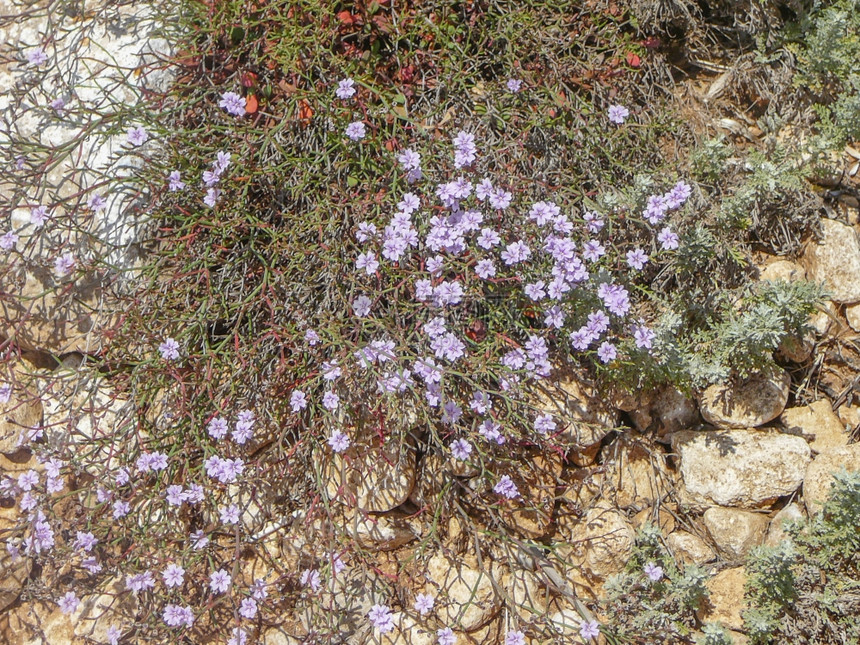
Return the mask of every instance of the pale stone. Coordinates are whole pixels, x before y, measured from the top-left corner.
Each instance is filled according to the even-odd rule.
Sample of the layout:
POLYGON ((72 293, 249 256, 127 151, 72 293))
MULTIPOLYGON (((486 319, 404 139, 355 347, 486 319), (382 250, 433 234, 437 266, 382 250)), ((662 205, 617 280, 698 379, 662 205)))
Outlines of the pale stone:
POLYGON ((848 471, 860 471, 860 444, 855 443, 846 446, 828 449, 815 457, 806 470, 803 486, 803 495, 807 510, 810 516, 820 511, 830 492, 834 474, 840 471, 843 467, 848 471))
POLYGON ((7 380, 0 376, 0 385, 8 384, 12 386, 12 392, 8 402, 0 401, 0 453, 11 453, 16 451, 20 445, 27 443, 29 431, 40 426, 43 418, 43 409, 37 393, 28 387, 21 368, 15 366, 11 369, 12 377, 7 380))
POLYGON ((541 617, 546 611, 549 599, 547 590, 541 586, 533 573, 520 567, 514 567, 512 570, 503 574, 501 584, 505 594, 505 606, 512 611, 524 621, 528 621, 535 617, 541 617))
POLYGON ((553 381, 545 382, 535 404, 538 409, 553 416, 565 426, 563 431, 555 437, 556 440, 566 442, 582 448, 593 446, 598 443, 613 429, 618 426, 620 418, 618 411, 606 404, 595 389, 582 383, 571 374, 562 373, 553 381))
MULTIPOLYGON (((0 550, 0 612, 2 612, 18 598, 30 574, 32 563, 31 559, 23 554, 23 546, 20 553, 14 556, 7 550, 6 545, 7 541, 5 539, 0 550)), ((0 534, 5 534, 14 527, 14 523, 8 522, 0 515, 0 534)))
POLYGON ((838 307, 833 301, 827 300, 819 306, 819 310, 810 316, 809 323, 817 334, 820 336, 827 334, 835 324, 837 329, 842 326, 838 318, 838 307))
POLYGON ((787 372, 777 367, 753 375, 742 383, 724 383, 711 385, 698 397, 701 414, 706 421, 720 428, 747 428, 760 426, 779 416, 785 408, 789 396, 790 377, 787 372))
POLYGON ((88 638, 100 643, 108 642, 107 633, 108 629, 113 626, 123 629, 133 624, 137 616, 139 605, 137 594, 129 593, 123 593, 126 589, 122 578, 116 577, 102 585, 99 593, 83 596, 77 610, 73 613, 74 632, 77 636, 88 638))
POLYGON ((623 569, 631 553, 635 537, 635 532, 625 516, 615 509, 603 503, 599 503, 589 511, 580 523, 573 529, 571 554, 574 562, 582 567, 583 571, 590 579, 603 580, 623 569))
POLYGON ((837 410, 837 414, 846 432, 860 425, 860 405, 850 405, 842 404, 837 410))
POLYGON ((790 334, 784 337, 778 348, 778 355, 789 361, 800 364, 805 363, 810 359, 813 353, 815 345, 815 338, 811 331, 801 336, 794 334, 790 334))
POLYGON ((746 580, 746 575, 742 566, 721 571, 706 581, 705 585, 709 591, 708 604, 704 610, 699 612, 700 619, 704 622, 720 622, 729 629, 744 630, 742 612, 745 608, 744 597, 744 587, 746 580))
POLYGON ((767 505, 777 498, 791 494, 799 488, 811 458, 811 452, 807 443, 800 437, 762 430, 733 430, 729 431, 683 431, 672 436, 672 447, 679 457, 679 468, 683 482, 682 498, 685 502, 698 507, 717 506, 755 508, 767 505))
POLYGON ((762 543, 766 531, 769 524, 769 519, 766 515, 730 508, 712 507, 705 512, 703 518, 704 523, 722 555, 730 561, 740 561, 748 554, 753 547, 762 543))
POLYGON ((615 500, 618 507, 626 509, 634 508, 638 510, 648 507, 661 500, 672 487, 672 479, 666 466, 664 453, 651 448, 644 443, 625 438, 621 438, 610 447, 611 452, 606 456, 604 466, 609 476, 609 481, 615 489, 615 500))
POLYGON ((785 529, 785 523, 803 519, 805 515, 801 506, 797 502, 792 502, 775 514, 770 523, 765 540, 765 544, 769 546, 776 546, 781 542, 789 537, 785 529))
POLYGON ((374 604, 390 605, 390 600, 385 593, 387 584, 381 575, 373 571, 360 567, 348 567, 331 582, 323 585, 319 596, 307 599, 307 604, 302 607, 303 611, 298 612, 304 631, 309 632, 320 627, 315 625, 317 620, 327 629, 349 636, 350 642, 362 643, 372 629, 367 618, 368 613, 374 604), (330 607, 330 611, 318 612, 319 606, 330 607))
POLYGON ((559 535, 568 543, 572 538, 572 533, 585 511, 601 493, 605 479, 605 474, 597 469, 587 469, 583 468, 574 471, 573 483, 565 489, 560 497, 558 507, 556 511, 556 528, 559 535))
POLYGON ((302 639, 298 638, 287 632, 285 628, 281 627, 268 627, 261 633, 260 640, 263 645, 301 645, 302 639))
POLYGON ((490 621, 500 609, 501 603, 494 589, 494 579, 499 578, 494 563, 485 560, 479 565, 474 556, 466 556, 465 561, 458 561, 441 554, 434 554, 427 564, 427 592, 436 595, 437 608, 436 614, 442 624, 461 631, 470 632, 478 629, 490 621))
POLYGON ((848 323, 852 330, 856 331, 860 331, 860 303, 852 305, 845 306, 845 315, 848 323))
POLYGON ((415 540, 417 536, 405 514, 398 513, 381 515, 373 515, 356 512, 352 517, 348 517, 344 527, 347 532, 356 540, 359 545, 367 549, 379 551, 390 550, 397 548, 415 540))
POLYGON ((655 391, 644 394, 641 398, 639 406, 629 412, 636 428, 641 432, 655 431, 658 437, 664 437, 669 434, 697 425, 700 421, 699 411, 695 402, 672 385, 666 385, 655 391))
POLYGON ((848 443, 848 435, 845 431, 843 423, 833 411, 828 400, 821 399, 807 406, 786 409, 781 416, 780 420, 788 433, 801 435, 808 439, 812 450, 819 453, 829 448, 843 446, 848 443))
POLYGON ((415 484, 416 472, 416 455, 413 439, 409 435, 402 441, 390 436, 381 446, 375 434, 368 433, 364 438, 354 442, 345 453, 326 455, 327 491, 331 499, 367 512, 384 512, 395 508, 406 501, 415 484))
POLYGON ((789 282, 798 281, 806 280, 806 272, 804 268, 797 264, 791 261, 783 259, 775 259, 763 267, 760 271, 759 280, 772 282, 783 281, 789 282))
POLYGON ((549 616, 547 620, 547 627, 557 636, 564 637, 564 643, 569 643, 573 645, 579 645, 585 642, 580 633, 580 628, 583 620, 579 612, 572 608, 563 608, 549 616))
POLYGON ((392 612, 392 621, 395 627, 392 631, 385 634, 378 634, 371 642, 377 642, 381 645, 434 645, 437 641, 434 629, 429 628, 425 621, 419 622, 416 618, 405 612, 392 612))
POLYGON ((712 561, 716 558, 716 555, 709 545, 699 537, 686 531, 679 530, 669 534, 666 538, 666 543, 675 558, 687 563, 699 565, 712 561))
POLYGON ((806 268, 809 279, 814 282, 822 282, 833 300, 839 303, 855 303, 860 301, 860 240, 852 227, 830 219, 821 219, 822 237, 819 243, 811 243, 806 249, 802 261, 806 268))
POLYGON ((519 498, 512 500, 500 500, 500 515, 503 522, 512 530, 527 538, 534 539, 541 537, 546 533, 552 521, 555 504, 555 488, 563 468, 562 457, 553 451, 523 450, 519 461, 509 464, 500 465, 495 474, 499 477, 505 474, 509 475, 516 485, 520 494, 519 498))
POLYGON ((663 535, 667 536, 675 530, 675 520, 671 513, 668 512, 661 507, 655 516, 655 509, 652 507, 641 509, 632 519, 632 524, 635 529, 639 529, 646 524, 650 524, 658 527, 663 535))

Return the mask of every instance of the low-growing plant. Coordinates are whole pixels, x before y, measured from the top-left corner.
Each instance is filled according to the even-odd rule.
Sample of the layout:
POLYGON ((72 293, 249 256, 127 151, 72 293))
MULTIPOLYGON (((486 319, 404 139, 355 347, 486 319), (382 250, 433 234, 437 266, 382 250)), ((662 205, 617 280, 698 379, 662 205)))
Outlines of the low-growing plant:
POLYGON ((748 578, 745 597, 749 607, 744 613, 745 627, 753 643, 777 643, 790 641, 816 643, 851 643, 860 640, 860 625, 856 620, 860 606, 860 473, 843 471, 835 474, 832 488, 822 510, 808 520, 791 522, 787 526, 788 538, 775 547, 760 546, 753 550, 747 563, 748 578))

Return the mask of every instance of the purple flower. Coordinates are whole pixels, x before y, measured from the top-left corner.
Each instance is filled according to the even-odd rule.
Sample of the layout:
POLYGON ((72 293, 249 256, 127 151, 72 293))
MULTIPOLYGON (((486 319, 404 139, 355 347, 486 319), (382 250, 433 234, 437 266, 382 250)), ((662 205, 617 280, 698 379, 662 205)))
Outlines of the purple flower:
POLYGON ((305 393, 300 390, 296 390, 292 392, 290 402, 292 412, 297 412, 307 407, 307 399, 305 393))
POLYGON ((321 339, 317 332, 313 329, 310 328, 305 331, 304 339, 309 345, 314 346, 320 343, 321 339))
POLYGON ((346 100, 352 97, 356 92, 354 79, 346 78, 340 81, 336 90, 336 96, 342 100, 346 100))
POLYGON ((508 499, 515 499, 520 495, 516 486, 512 479, 507 475, 503 475, 496 484, 493 489, 495 493, 507 498, 508 499))
POLYGON ((86 552, 90 552, 98 542, 93 533, 77 531, 76 538, 74 545, 74 549, 82 550, 86 552))
POLYGON ((545 315, 544 324, 549 327, 559 329, 563 326, 565 318, 565 314, 561 307, 557 305, 555 305, 546 310, 545 315))
POLYGON ((68 275, 74 270, 76 263, 75 256, 70 252, 68 252, 56 258, 54 264, 54 271, 60 278, 68 275))
POLYGON ((351 442, 347 434, 339 430, 334 430, 328 439, 327 442, 331 448, 335 453, 341 453, 348 449, 351 444, 351 442))
POLYGON ((225 570, 221 569, 210 574, 209 581, 209 588, 215 593, 224 593, 230 588, 232 581, 231 575, 225 570))
POLYGON ((364 123, 360 121, 349 123, 345 131, 346 136, 353 141, 357 141, 363 138, 366 134, 366 127, 364 123))
POLYGON ((522 86, 522 80, 512 78, 507 81, 506 86, 509 91, 513 93, 516 93, 520 91, 522 86))
POLYGON ((397 157, 398 161, 403 167, 405 169, 409 171, 419 169, 421 160, 420 154, 410 149, 406 149, 397 157))
POLYGON ((173 604, 168 604, 163 611, 163 620, 168 626, 175 627, 183 625, 192 626, 194 620, 193 613, 190 606, 183 607, 173 604))
POLYGON ((11 384, 5 383, 0 386, 0 403, 8 403, 11 397, 12 392, 12 388, 11 384))
POLYGON ((129 513, 130 509, 130 504, 127 502, 118 500, 113 503, 113 516, 115 519, 119 519, 125 516, 129 513))
POLYGON ((195 550, 200 550, 204 548, 208 545, 210 541, 208 537, 203 533, 205 532, 201 529, 190 534, 190 538, 192 541, 192 548, 195 550))
POLYGON ((59 97, 50 102, 50 107, 56 111, 59 116, 62 116, 66 103, 65 98, 59 97))
POLYGON ((129 574, 126 578, 126 587, 133 592, 137 592, 152 588, 155 586, 155 582, 150 571, 145 571, 138 574, 129 574))
POLYGON ((205 205, 213 209, 217 203, 217 201, 220 197, 221 193, 220 189, 215 187, 211 187, 207 189, 206 195, 203 200, 205 205))
POLYGON ((30 222, 36 227, 41 227, 45 220, 51 217, 46 206, 40 205, 39 206, 31 208, 30 213, 30 222))
POLYGON ((339 404, 339 396, 335 392, 331 391, 326 391, 323 396, 323 405, 326 409, 331 411, 336 410, 339 404))
POLYGON ((496 275, 496 268, 492 260, 484 259, 477 262, 475 266, 475 273, 482 279, 487 279, 496 275))
POLYGON ((608 117, 610 121, 616 124, 623 124, 626 119, 629 115, 629 111, 626 107, 619 105, 611 105, 608 110, 608 117))
POLYGON ((167 337, 159 346, 159 352, 164 360, 174 360, 178 359, 180 355, 179 351, 180 347, 179 343, 171 337, 167 337))
POLYGON ((161 575, 167 587, 178 587, 183 584, 185 571, 182 567, 176 564, 169 564, 161 575))
POLYGON ((181 506, 185 499, 184 492, 181 485, 170 485, 166 491, 166 500, 170 506, 181 506))
POLYGON ((600 360, 605 364, 610 362, 617 357, 617 349, 613 344, 605 340, 599 347, 597 353, 600 360))
POLYGON ((648 261, 649 258, 642 249, 637 248, 627 252, 626 257, 628 266, 636 270, 641 270, 648 261))
POLYGON ((365 242, 372 237, 376 236, 377 230, 376 226, 372 223, 364 222, 359 224, 356 236, 357 241, 361 242, 365 242))
POLYGON ((139 146, 143 144, 148 140, 149 136, 146 130, 141 126, 129 128, 127 132, 127 141, 134 146, 139 146))
POLYGON ((456 637, 450 627, 440 628, 436 633, 438 645, 455 645, 456 641, 456 637))
POLYGON ((8 231, 0 237, 0 247, 4 250, 9 251, 16 248, 17 244, 19 240, 19 236, 12 231, 8 231))
POLYGON ((464 461, 468 459, 473 449, 470 443, 464 439, 458 439, 451 443, 451 452, 455 459, 462 461, 464 461))
POLYGON ((211 419, 207 426, 207 432, 213 439, 219 440, 226 436, 228 432, 228 422, 224 419, 220 417, 216 417, 211 419))
POLYGON ((541 434, 546 434, 556 429, 556 423, 551 414, 545 414, 537 417, 534 425, 537 432, 541 434))
POLYGON ((180 171, 174 170, 168 175, 168 179, 169 183, 168 187, 171 192, 175 192, 184 189, 186 185, 181 179, 180 171))
POLYGON ((106 198, 101 195, 94 194, 90 197, 88 201, 88 205, 91 210, 95 212, 99 212, 105 209, 107 202, 106 198))
POLYGON ((300 583, 304 586, 309 587, 315 592, 320 589, 320 573, 315 569, 307 569, 302 572, 300 579, 300 583))
POLYGON ((356 270, 364 270, 367 275, 373 275, 379 266, 379 263, 374 253, 370 252, 360 253, 356 260, 356 270))
POLYGON ((506 635, 505 641, 505 645, 525 645, 525 635, 520 631, 509 631, 506 635))
POLYGON ((433 609, 435 602, 434 597, 429 594, 421 593, 423 594, 417 594, 414 605, 415 610, 423 617, 433 609))
POLYGON ((80 602, 74 592, 70 591, 63 596, 59 602, 59 607, 63 614, 71 614, 76 610, 80 602))
POLYGON ((652 349, 652 344, 656 337, 656 333, 642 323, 634 328, 634 338, 637 348, 642 349, 652 349))
POLYGON ((372 301, 367 295, 359 295, 353 303, 353 307, 355 315, 360 318, 366 317, 370 312, 372 301))
POLYGON ((591 211, 587 211, 583 216, 583 218, 586 223, 586 227, 590 233, 595 234, 599 232, 603 227, 605 223, 598 213, 591 211))
POLYGON ((542 280, 536 281, 538 282, 528 284, 524 287, 524 291, 529 298, 534 301, 540 301, 547 296, 545 289, 546 283, 542 280))
POLYGON ((658 240, 661 244, 662 250, 676 250, 679 246, 679 236, 668 227, 664 227, 658 235, 658 240))
POLYGON ((387 606, 376 604, 373 605, 368 614, 368 617, 373 625, 379 632, 384 634, 392 631, 394 627, 393 618, 390 610, 387 606))
POLYGON ((257 601, 253 598, 246 598, 242 600, 239 610, 239 614, 243 617, 250 620, 256 616, 258 610, 257 601))
POLYGON ((237 505, 233 504, 225 507, 222 507, 219 512, 221 521, 225 524, 238 524, 240 519, 240 512, 237 505))
POLYGON ((249 589, 251 593, 254 598, 261 601, 266 599, 268 597, 267 584, 264 579, 256 579, 251 585, 249 589))
POLYGON ((512 200, 512 193, 511 193, 500 188, 498 188, 492 192, 489 197, 489 201, 492 208, 499 210, 504 210, 509 206, 512 200))
POLYGON ((583 621, 580 625, 580 632, 581 636, 585 639, 596 638, 599 634, 599 623, 596 621, 583 621))
POLYGON ((238 117, 244 116, 246 112, 246 99, 235 92, 227 91, 222 94, 219 104, 219 106, 233 116, 238 117))
POLYGON ((464 131, 459 131, 453 141, 455 148, 455 160, 454 164, 457 169, 467 166, 475 160, 476 156, 475 135, 464 131))
POLYGON ((486 392, 476 391, 473 395, 472 399, 470 402, 470 408, 474 410, 479 414, 485 414, 488 410, 492 408, 492 403, 490 397, 486 392))
POLYGON ((44 51, 42 47, 38 47, 31 50, 27 53, 27 58, 29 65, 37 67, 47 62, 48 58, 44 51))
POLYGON ((107 628, 106 635, 109 645, 119 645, 119 640, 122 635, 121 629, 114 625, 112 625, 107 628))
POLYGON ((644 566, 643 571, 648 577, 651 581, 656 582, 660 580, 663 576, 663 569, 659 566, 653 563, 654 562, 649 562, 644 566))
MULTIPOLYGON (((462 409, 455 401, 447 401, 443 407, 442 422, 448 425, 454 425, 462 417, 462 409)), ((461 450, 459 454, 464 454, 461 450)), ((469 450, 471 450, 471 446, 469 446, 469 450)))
POLYGON ((531 254, 529 247, 522 241, 518 241, 507 245, 505 250, 501 253, 501 257, 507 266, 511 266, 527 260, 531 254))
POLYGON ((583 252, 582 254, 585 259, 591 262, 595 262, 605 254, 605 248, 598 240, 588 240, 583 245, 583 252))

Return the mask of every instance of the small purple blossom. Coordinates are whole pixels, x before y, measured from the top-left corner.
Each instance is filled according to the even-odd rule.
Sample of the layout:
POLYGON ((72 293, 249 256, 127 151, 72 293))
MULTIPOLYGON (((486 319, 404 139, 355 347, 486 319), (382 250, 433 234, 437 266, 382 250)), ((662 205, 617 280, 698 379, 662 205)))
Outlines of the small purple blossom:
POLYGON ((512 78, 507 80, 506 86, 508 90, 513 93, 516 93, 520 91, 522 87, 522 80, 512 78))
POLYGON ((468 459, 473 449, 471 444, 464 439, 458 439, 451 443, 451 452, 455 459, 462 461, 464 461, 468 459))
POLYGON ((159 346, 158 348, 161 355, 164 360, 175 360, 179 358, 180 354, 179 350, 180 346, 178 342, 171 337, 167 337, 159 346))
POLYGON ((520 495, 516 485, 508 475, 503 475, 496 484, 493 489, 495 493, 507 498, 508 499, 515 499, 520 495))
POLYGON ((290 400, 291 410, 294 412, 298 412, 306 408, 308 403, 306 395, 302 390, 296 390, 292 392, 290 400))
POLYGON ((310 587, 313 592, 319 591, 320 587, 320 573, 315 569, 307 569, 302 572, 300 579, 300 582, 303 586, 310 587))
POLYGON ((162 574, 163 581, 168 588, 181 586, 183 584, 185 571, 182 567, 174 563, 168 565, 162 574))
POLYGON ((185 188, 186 184, 181 180, 181 176, 180 171, 176 170, 170 172, 168 176, 168 187, 169 191, 174 192, 179 191, 185 188))
POLYGON ((19 236, 12 231, 8 231, 1 236, 0 237, 0 247, 4 250, 9 251, 15 249, 19 240, 19 236))
POLYGON ((76 595, 73 591, 69 591, 63 596, 59 602, 59 608, 63 614, 71 614, 76 610, 80 602, 76 595))
POLYGON ((360 121, 349 123, 345 131, 346 136, 353 141, 357 141, 365 137, 366 133, 366 127, 364 123, 360 121))
POLYGON ((386 605, 374 604, 367 615, 373 625, 380 633, 384 634, 393 630, 394 626, 393 618, 390 610, 386 605))
POLYGON ((599 622, 591 620, 593 621, 585 621, 581 622, 580 627, 580 635, 585 639, 596 638, 599 634, 599 622))
POLYGON ((608 110, 608 117, 611 122, 619 125, 624 123, 629 114, 629 110, 625 107, 620 105, 611 105, 608 110))
POLYGON ((334 430, 328 439, 327 442, 331 448, 335 453, 341 453, 348 449, 351 444, 351 442, 347 434, 339 430, 334 430))
POLYGON ((219 104, 219 107, 226 110, 230 115, 237 117, 243 117, 246 113, 246 99, 240 95, 231 91, 227 91, 222 94, 219 104))
POLYGON ((506 635, 505 641, 505 645, 525 645, 525 635, 520 631, 509 631, 506 635))
POLYGON ((256 616, 258 609, 257 601, 253 598, 246 598, 242 600, 239 610, 239 614, 243 617, 250 620, 256 616))
POLYGON ((610 362, 617 357, 617 348, 611 343, 605 340, 599 347, 597 353, 600 360, 605 364, 610 362))
POLYGON ((74 256, 71 252, 68 252, 56 258, 54 264, 54 272, 60 277, 68 276, 74 269, 76 264, 76 260, 74 256))
POLYGON ((679 246, 679 236, 668 227, 664 227, 658 235, 658 240, 661 244, 661 248, 664 250, 676 250, 679 246))
POLYGON ((225 570, 221 569, 210 574, 209 581, 209 588, 215 593, 224 593, 230 588, 232 581, 231 575, 225 570))
POLYGON ((662 567, 653 563, 654 562, 649 562, 644 566, 643 570, 644 572, 652 582, 657 582, 662 578, 664 573, 662 567))
POLYGON ((425 593, 421 593, 416 595, 414 606, 415 610, 422 616, 424 616, 432 610, 436 601, 433 596, 425 593))
POLYGON ((148 140, 149 136, 148 132, 141 126, 130 127, 127 132, 127 141, 134 146, 139 146, 143 144, 148 140))
POLYGON ((370 312, 372 301, 368 296, 362 294, 357 297, 353 303, 353 309, 356 316, 360 318, 366 317, 370 312))
POLYGON ((336 95, 339 99, 346 100, 354 96, 356 92, 354 79, 348 78, 343 78, 338 84, 336 91, 336 95))
POLYGON ((636 248, 627 252, 626 257, 628 266, 636 270, 641 270, 648 261, 649 259, 648 255, 640 248, 636 248))
POLYGON ((240 511, 237 505, 233 504, 222 508, 219 511, 221 521, 225 524, 230 524, 235 525, 239 523, 240 517, 240 511))
POLYGON ((455 645, 456 641, 456 637, 450 627, 440 628, 436 633, 438 645, 455 645))

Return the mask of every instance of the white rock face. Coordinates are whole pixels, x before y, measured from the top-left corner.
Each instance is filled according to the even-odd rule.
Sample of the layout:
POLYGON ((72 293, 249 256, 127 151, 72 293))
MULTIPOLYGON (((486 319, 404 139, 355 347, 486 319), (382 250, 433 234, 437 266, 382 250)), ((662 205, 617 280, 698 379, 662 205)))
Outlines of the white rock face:
POLYGON ((781 414, 788 400, 790 381, 790 377, 786 371, 774 366, 772 369, 752 376, 744 382, 736 384, 728 383, 709 386, 699 397, 699 403, 701 414, 706 421, 720 428, 752 428, 767 423, 781 414))
POLYGON ((805 440, 800 437, 780 433, 754 430, 687 432, 673 434, 672 445, 680 460, 680 470, 684 485, 682 493, 686 502, 699 507, 716 505, 730 507, 754 508, 766 505, 778 497, 788 495, 797 490, 803 482, 807 466, 811 459, 811 451, 805 440))
POLYGON ((819 243, 809 245, 802 260, 810 280, 824 283, 833 300, 839 303, 851 304, 860 301, 860 240, 852 227, 830 219, 822 219, 823 237, 819 243))
POLYGON ((776 546, 782 541, 786 539, 790 539, 785 529, 785 523, 803 519, 805 515, 801 505, 795 502, 792 502, 778 512, 772 519, 766 536, 765 543, 769 546, 776 546))
POLYGON ((604 580, 610 576, 621 571, 629 558, 634 543, 635 535, 633 528, 624 516, 618 510, 601 503, 591 509, 573 531, 572 540, 572 556, 575 563, 581 566, 584 574, 591 580, 604 580))
POLYGON ((699 565, 714 560, 716 556, 713 550, 701 539, 697 536, 688 532, 681 530, 670 533, 666 538, 666 542, 668 547, 674 556, 684 562, 691 563, 699 565))
POLYGON ((765 515, 736 509, 717 507, 711 507, 704 513, 703 520, 710 534, 722 555, 731 561, 740 561, 748 554, 753 547, 762 543, 769 523, 769 518, 765 515))
POLYGON ((134 266, 139 253, 135 244, 142 234, 143 219, 136 213, 135 203, 142 197, 122 183, 158 145, 158 132, 150 133, 150 141, 137 148, 127 142, 127 129, 136 125, 125 115, 141 102, 143 91, 165 91, 173 73, 159 62, 170 54, 168 42, 154 36, 158 25, 148 4, 118 6, 107 2, 86 3, 82 13, 58 10, 47 2, 28 3, 24 14, 20 3, 0 0, 0 16, 22 15, 19 21, 0 20, 0 60, 12 60, 0 67, 0 144, 9 156, 18 179, 0 183, 3 206, 9 208, 10 220, 0 220, 0 235, 10 230, 20 236, 15 251, 0 253, 0 290, 17 297, 5 299, 0 307, 0 336, 13 337, 24 349, 44 349, 60 353, 72 351, 96 352, 101 348, 97 333, 111 322, 102 318, 101 306, 106 286, 124 275, 112 269, 87 270, 91 263, 104 257, 109 265, 123 270, 134 266), (65 278, 55 271, 55 259, 66 252, 75 260, 75 270, 65 278), (49 216, 43 225, 30 223, 31 208, 46 206, 49 216), (48 61, 38 65, 28 62, 28 56, 42 47, 48 61), (104 207, 91 208, 88 201, 95 194, 105 197, 104 207))
POLYGON ((500 600, 494 589, 494 581, 498 581, 501 577, 497 566, 485 560, 482 568, 472 556, 462 561, 454 560, 437 553, 428 561, 427 572, 428 592, 437 596, 438 609, 436 613, 443 624, 462 631, 471 632, 485 625, 500 609, 500 600))

